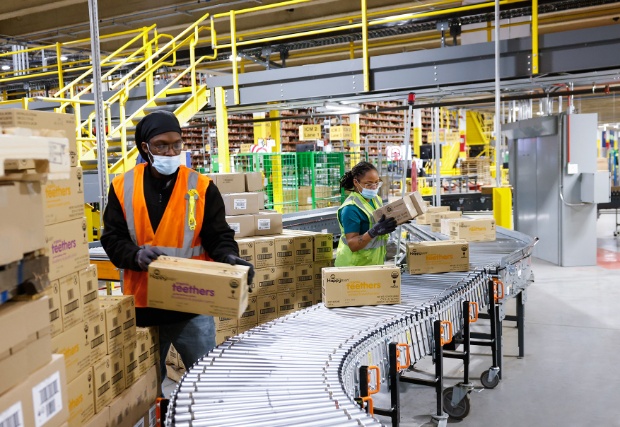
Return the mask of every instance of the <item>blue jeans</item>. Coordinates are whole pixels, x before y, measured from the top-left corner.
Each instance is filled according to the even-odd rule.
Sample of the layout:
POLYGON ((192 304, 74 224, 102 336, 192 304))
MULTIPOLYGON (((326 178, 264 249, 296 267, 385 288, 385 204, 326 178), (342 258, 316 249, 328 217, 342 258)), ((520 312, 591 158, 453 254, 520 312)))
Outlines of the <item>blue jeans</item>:
POLYGON ((200 359, 214 348, 216 336, 215 325, 213 317, 200 315, 193 318, 188 321, 159 326, 160 356, 160 364, 162 382, 166 375, 166 367, 165 360, 171 344, 173 345, 181 357, 184 364, 188 370, 200 359))

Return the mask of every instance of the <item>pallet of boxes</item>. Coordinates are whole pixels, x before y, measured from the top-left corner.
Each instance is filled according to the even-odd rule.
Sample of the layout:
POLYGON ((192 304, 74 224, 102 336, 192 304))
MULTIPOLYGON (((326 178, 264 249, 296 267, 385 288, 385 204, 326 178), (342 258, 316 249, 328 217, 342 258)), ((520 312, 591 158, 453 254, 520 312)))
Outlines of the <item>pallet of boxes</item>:
MULTIPOLYGON (((240 257, 253 264, 255 268, 255 277, 247 296, 247 302, 237 315, 214 315, 216 326, 216 341, 218 345, 230 338, 259 325, 308 307, 321 301, 321 270, 332 265, 333 251, 333 235, 329 233, 317 233, 282 229, 282 214, 274 211, 264 210, 263 178, 261 173, 226 173, 209 175, 222 194, 225 205, 227 222, 235 232, 235 238, 239 246, 240 257)), ((175 379, 180 378, 185 371, 179 356, 172 347, 167 357, 168 377, 175 379)))
MULTIPOLYGON (((27 130, 30 125, 40 133, 42 129, 54 129, 69 137, 65 141, 73 155, 67 157, 67 174, 48 174, 48 179, 42 184, 37 207, 32 204, 23 213, 18 209, 19 203, 11 201, 11 212, 28 223, 28 239, 40 238, 46 258, 46 286, 28 286, 16 298, 23 309, 26 322, 14 316, 10 323, 28 325, 28 330, 13 328, 30 339, 41 335, 37 318, 43 317, 47 323, 46 349, 40 347, 39 340, 32 342, 38 347, 36 355, 53 361, 57 381, 50 379, 35 406, 43 401, 47 405, 45 417, 39 412, 36 422, 25 421, 22 425, 53 426, 134 426, 138 421, 148 419, 146 425, 153 425, 149 414, 159 390, 157 372, 153 358, 143 362, 137 350, 137 345, 133 297, 99 297, 97 271, 95 265, 89 265, 88 236, 84 214, 82 171, 77 165, 75 153, 75 126, 73 116, 53 113, 18 111, 14 113, 14 145, 27 145, 27 130), (56 422, 57 417, 49 407, 64 415, 62 422, 56 422), (40 218, 34 219, 36 212, 40 218)), ((42 165, 25 158, 19 165, 21 175, 31 180, 42 165)), ((24 359, 29 369, 13 370, 22 376, 41 364, 29 357, 24 359)), ((22 408, 31 408, 33 403, 22 402, 22 408)), ((8 303, 0 307, 0 313, 7 307, 16 309, 8 303)), ((157 342, 157 337, 151 335, 149 345, 157 342)), ((31 181, 27 184, 31 191, 36 185, 31 181)), ((26 193, 25 188, 19 192, 23 197, 26 193)))
MULTIPOLYGON (((323 268, 322 273, 322 296, 325 306, 329 308, 372 305, 397 304, 401 303, 401 274, 400 267, 395 265, 376 265, 374 266, 358 266, 323 268)), ((394 218, 399 226, 427 212, 427 206, 418 192, 413 192, 382 207, 373 212, 374 219, 378 220, 384 215, 388 218, 394 218)))

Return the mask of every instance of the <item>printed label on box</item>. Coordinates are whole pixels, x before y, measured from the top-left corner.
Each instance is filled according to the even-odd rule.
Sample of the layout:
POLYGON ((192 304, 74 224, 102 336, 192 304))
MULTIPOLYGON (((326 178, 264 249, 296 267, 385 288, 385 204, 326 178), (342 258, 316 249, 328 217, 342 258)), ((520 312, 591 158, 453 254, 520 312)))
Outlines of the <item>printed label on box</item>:
POLYGON ((271 220, 269 219, 258 219, 257 223, 258 225, 258 230, 267 230, 271 229, 271 220))
POLYGON ((0 414, 0 426, 5 426, 10 427, 17 426, 24 426, 24 418, 23 414, 21 401, 18 401, 6 410, 0 414))
POLYGON ((234 233, 240 233, 241 229, 241 227, 240 223, 228 223, 230 228, 236 232, 234 233))
POLYGON ((60 379, 60 373, 57 371, 41 382, 32 389, 34 413, 36 427, 41 427, 62 410, 62 399, 60 379))
POLYGON ((235 210, 246 210, 247 208, 247 200, 245 199, 234 199, 233 204, 235 210))
POLYGON ((134 427, 145 427, 144 420, 144 418, 141 418, 135 425, 134 423, 134 427))

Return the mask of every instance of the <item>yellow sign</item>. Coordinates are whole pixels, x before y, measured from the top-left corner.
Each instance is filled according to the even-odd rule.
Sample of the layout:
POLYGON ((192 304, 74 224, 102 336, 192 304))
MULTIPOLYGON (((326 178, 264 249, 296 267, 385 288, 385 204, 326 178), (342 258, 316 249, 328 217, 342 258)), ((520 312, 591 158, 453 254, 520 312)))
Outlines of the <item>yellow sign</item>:
POLYGON ((350 126, 330 126, 330 140, 352 140, 353 138, 352 130, 350 126))
POLYGON ((299 126, 299 139, 302 141, 314 140, 321 139, 322 137, 321 129, 321 125, 315 124, 317 125, 303 125, 299 126))
POLYGON ((249 153, 251 152, 251 148, 253 144, 240 144, 240 152, 243 153, 249 153))

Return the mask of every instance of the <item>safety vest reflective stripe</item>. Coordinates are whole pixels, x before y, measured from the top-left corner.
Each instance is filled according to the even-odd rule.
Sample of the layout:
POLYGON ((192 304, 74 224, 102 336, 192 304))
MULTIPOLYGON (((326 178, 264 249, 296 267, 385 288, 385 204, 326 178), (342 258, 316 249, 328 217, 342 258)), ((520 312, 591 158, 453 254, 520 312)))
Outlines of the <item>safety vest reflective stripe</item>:
POLYGON ((133 198, 134 182, 135 176, 134 169, 132 169, 125 174, 124 181, 124 203, 123 203, 125 211, 126 219, 130 236, 133 242, 138 246, 138 240, 137 240, 135 224, 133 205, 133 198))
POLYGON ((179 248, 167 247, 156 245, 158 246, 147 245, 143 245, 143 247, 156 247, 162 250, 165 255, 170 256, 184 258, 190 258, 199 256, 204 253, 204 249, 200 246, 191 247, 185 248, 179 248))

